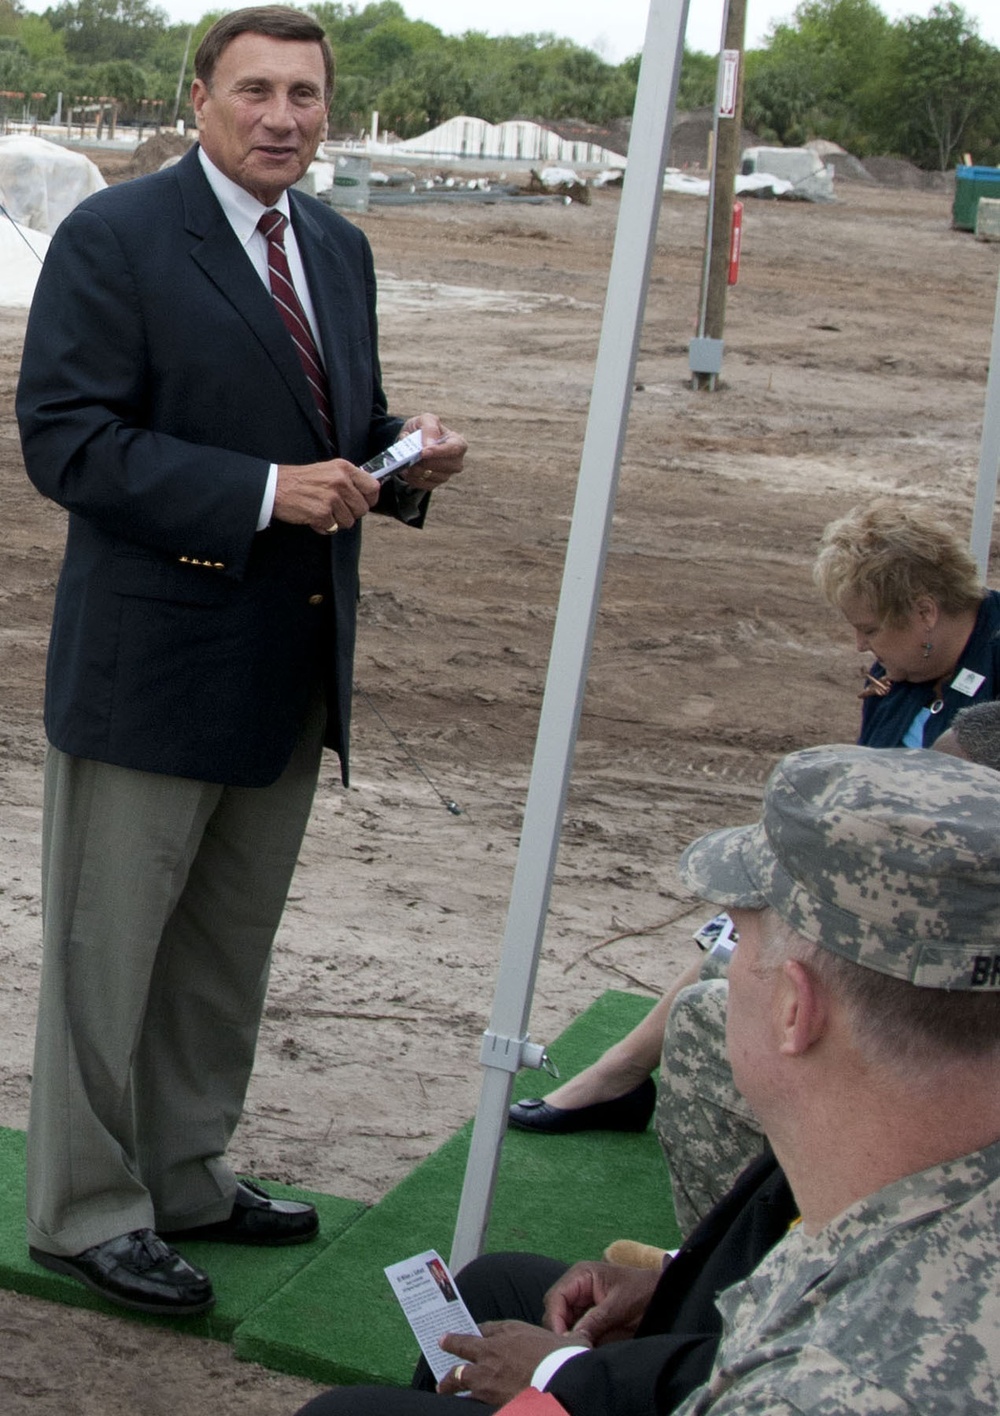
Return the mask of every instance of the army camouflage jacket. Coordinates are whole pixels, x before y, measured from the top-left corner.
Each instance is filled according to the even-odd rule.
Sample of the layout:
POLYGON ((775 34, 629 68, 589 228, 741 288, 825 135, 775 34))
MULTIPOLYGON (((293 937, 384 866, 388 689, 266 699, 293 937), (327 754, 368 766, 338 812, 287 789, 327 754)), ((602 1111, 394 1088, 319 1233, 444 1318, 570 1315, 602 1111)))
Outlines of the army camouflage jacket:
POLYGON ((986 1149, 900 1180, 854 1205, 812 1238, 797 1227, 766 1256, 750 1278, 724 1291, 717 1300, 725 1329, 710 1381, 677 1407, 675 1416, 906 1416, 997 1416, 1000 1398, 1000 1142, 986 1149))

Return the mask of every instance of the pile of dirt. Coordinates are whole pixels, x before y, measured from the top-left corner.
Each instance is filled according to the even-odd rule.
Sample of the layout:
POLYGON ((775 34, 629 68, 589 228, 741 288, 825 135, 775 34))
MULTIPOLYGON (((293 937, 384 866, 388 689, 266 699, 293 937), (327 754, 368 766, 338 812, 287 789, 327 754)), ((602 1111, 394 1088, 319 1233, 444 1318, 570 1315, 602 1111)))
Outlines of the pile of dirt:
POLYGON ((863 166, 879 185, 889 188, 943 193, 953 191, 954 173, 928 172, 918 167, 907 159, 888 155, 865 157, 863 166))
MULTIPOLYGON (((708 170, 711 137, 714 124, 714 116, 712 107, 704 107, 676 114, 672 130, 668 162, 670 166, 685 169, 691 168, 704 171, 708 170)), ((761 140, 752 130, 744 127, 741 134, 740 149, 759 145, 761 140)))
POLYGON ((133 177, 158 171, 166 162, 184 155, 190 147, 194 140, 173 131, 162 131, 138 144, 133 155, 128 176, 133 177))
POLYGON ((841 150, 825 152, 821 154, 825 162, 833 167, 836 180, 858 181, 873 184, 877 179, 860 160, 851 154, 841 150))

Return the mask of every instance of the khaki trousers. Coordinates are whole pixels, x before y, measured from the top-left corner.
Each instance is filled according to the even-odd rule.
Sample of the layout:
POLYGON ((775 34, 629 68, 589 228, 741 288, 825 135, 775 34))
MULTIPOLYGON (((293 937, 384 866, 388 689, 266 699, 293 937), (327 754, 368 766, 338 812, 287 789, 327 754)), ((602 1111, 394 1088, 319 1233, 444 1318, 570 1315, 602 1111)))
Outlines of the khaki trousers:
POLYGON ((42 861, 44 946, 28 1139, 28 1240, 43 1250, 69 1256, 136 1228, 178 1228, 225 1219, 231 1210, 236 1180, 223 1156, 245 1103, 273 946, 318 778, 324 713, 312 712, 285 773, 268 788, 233 788, 126 769, 50 751, 46 763, 42 861))

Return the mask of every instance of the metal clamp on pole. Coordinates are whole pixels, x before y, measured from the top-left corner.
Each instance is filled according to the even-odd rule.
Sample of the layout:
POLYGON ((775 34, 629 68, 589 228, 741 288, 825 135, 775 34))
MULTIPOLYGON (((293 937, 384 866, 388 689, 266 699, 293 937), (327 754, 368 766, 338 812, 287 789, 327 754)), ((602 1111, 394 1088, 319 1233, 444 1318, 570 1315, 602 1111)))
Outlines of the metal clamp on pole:
POLYGON ((479 1062, 484 1066, 515 1073, 523 1067, 545 1070, 556 1079, 560 1076, 556 1065, 548 1055, 544 1045, 531 1042, 529 1034, 521 1038, 503 1036, 488 1030, 484 1032, 479 1062))

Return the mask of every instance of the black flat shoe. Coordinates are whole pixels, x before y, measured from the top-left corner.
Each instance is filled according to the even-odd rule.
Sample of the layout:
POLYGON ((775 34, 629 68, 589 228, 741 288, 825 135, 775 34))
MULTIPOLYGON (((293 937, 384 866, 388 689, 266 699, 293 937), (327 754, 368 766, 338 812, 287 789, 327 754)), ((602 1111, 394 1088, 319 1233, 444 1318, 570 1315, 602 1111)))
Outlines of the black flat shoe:
POLYGON ((317 1235, 319 1228, 318 1214, 314 1206, 306 1203, 273 1199, 260 1186, 248 1181, 239 1181, 233 1209, 227 1220, 176 1230, 164 1230, 171 1242, 193 1240, 263 1246, 279 1246, 307 1242, 317 1235))
POLYGON ((645 1130, 654 1111, 656 1098, 656 1084, 648 1077, 635 1088, 622 1096, 609 1101, 572 1109, 554 1107, 541 1098, 526 1099, 511 1106, 509 1113, 509 1124, 518 1129, 550 1134, 562 1134, 587 1130, 607 1130, 638 1133, 645 1130))
POLYGON ((148 1227, 113 1238, 71 1257, 57 1255, 29 1246, 31 1260, 50 1270, 71 1276, 108 1301, 131 1310, 168 1316, 199 1313, 211 1307, 215 1300, 209 1276, 185 1260, 148 1227))

